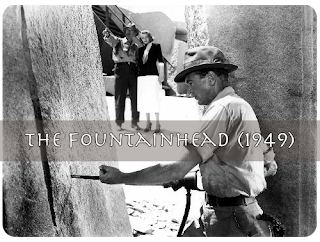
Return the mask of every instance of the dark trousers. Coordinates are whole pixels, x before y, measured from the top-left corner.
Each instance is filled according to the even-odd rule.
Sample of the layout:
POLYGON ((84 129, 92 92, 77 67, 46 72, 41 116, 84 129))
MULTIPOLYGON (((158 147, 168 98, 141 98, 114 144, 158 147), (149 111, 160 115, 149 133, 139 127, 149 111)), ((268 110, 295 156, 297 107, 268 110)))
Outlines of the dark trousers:
POLYGON ((263 212, 256 200, 250 204, 237 206, 225 206, 227 207, 212 206, 207 204, 203 206, 200 210, 200 214, 199 218, 194 220, 191 224, 184 232, 183 237, 242 237, 246 236, 265 237, 271 237, 272 233, 270 229, 269 222, 262 220, 258 220, 257 216, 264 213, 263 212))
POLYGON ((137 110, 137 68, 135 64, 121 63, 117 63, 119 64, 115 64, 115 70, 114 68, 115 78, 115 101, 116 123, 119 125, 123 123, 124 121, 125 103, 127 94, 127 90, 129 90, 129 94, 131 102, 132 120, 132 124, 137 124, 139 121, 139 113, 137 110))

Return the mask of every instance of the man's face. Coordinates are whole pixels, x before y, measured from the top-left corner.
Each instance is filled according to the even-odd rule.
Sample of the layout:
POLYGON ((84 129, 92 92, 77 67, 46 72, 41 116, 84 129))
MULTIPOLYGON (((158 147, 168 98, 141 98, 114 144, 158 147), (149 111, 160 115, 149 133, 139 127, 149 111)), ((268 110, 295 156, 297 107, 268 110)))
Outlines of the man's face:
POLYGON ((213 79, 218 78, 215 74, 209 76, 209 72, 206 76, 201 75, 199 72, 192 72, 186 76, 185 81, 188 85, 188 89, 191 95, 197 100, 199 105, 206 105, 210 104, 213 99, 218 95, 215 91, 214 87, 216 83, 217 79, 215 80, 213 79))
POLYGON ((125 31, 125 35, 128 40, 132 40, 135 36, 135 31, 131 28, 127 28, 125 31))

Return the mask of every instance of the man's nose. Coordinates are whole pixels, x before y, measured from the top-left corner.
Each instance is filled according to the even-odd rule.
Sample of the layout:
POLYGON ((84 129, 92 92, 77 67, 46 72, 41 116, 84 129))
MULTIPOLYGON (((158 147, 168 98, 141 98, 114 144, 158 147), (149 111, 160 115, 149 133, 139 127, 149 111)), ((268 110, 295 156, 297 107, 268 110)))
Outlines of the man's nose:
POLYGON ((187 87, 187 95, 192 97, 193 95, 193 90, 191 86, 189 84, 187 87))

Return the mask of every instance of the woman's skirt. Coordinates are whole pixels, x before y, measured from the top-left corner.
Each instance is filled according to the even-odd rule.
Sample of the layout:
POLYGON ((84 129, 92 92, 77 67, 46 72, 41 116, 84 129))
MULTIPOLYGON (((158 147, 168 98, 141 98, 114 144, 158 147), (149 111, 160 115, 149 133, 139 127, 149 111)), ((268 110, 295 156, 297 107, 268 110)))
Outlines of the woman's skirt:
POLYGON ((160 111, 160 103, 162 87, 159 83, 157 75, 149 75, 147 76, 139 76, 138 78, 137 89, 137 107, 139 112, 150 113, 156 113, 160 111))

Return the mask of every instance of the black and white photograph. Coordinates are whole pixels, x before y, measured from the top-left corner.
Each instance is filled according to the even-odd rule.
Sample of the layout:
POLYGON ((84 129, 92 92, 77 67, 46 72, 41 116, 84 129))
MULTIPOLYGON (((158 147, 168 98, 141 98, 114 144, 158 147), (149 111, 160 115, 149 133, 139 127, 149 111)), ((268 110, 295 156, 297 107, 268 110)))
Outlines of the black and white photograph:
POLYGON ((2 238, 12 240, 31 237, 292 237, 316 238, 317 233, 317 170, 319 133, 317 111, 317 8, 307 3, 284 5, 226 5, 216 2, 201 5, 176 2, 171 5, 133 4, 113 1, 111 5, 41 5, 14 5, 2 6, 2 30, 1 139, 0 152, 1 158, 2 238))

